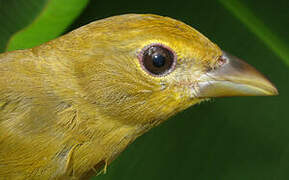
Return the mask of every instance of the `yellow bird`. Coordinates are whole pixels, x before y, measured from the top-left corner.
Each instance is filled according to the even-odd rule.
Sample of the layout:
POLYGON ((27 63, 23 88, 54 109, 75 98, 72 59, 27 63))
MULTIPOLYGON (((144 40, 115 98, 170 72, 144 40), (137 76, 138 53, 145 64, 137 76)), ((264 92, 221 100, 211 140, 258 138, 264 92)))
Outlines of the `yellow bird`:
POLYGON ((139 136, 178 112, 212 97, 236 96, 276 95, 277 91, 275 87, 251 66, 222 50, 203 35, 191 27, 179 21, 166 17, 147 14, 127 14, 98 20, 35 48, 4 53, 0 55, 0 179, 11 179, 16 180, 39 179, 43 180, 86 179, 105 169, 123 150, 139 136))

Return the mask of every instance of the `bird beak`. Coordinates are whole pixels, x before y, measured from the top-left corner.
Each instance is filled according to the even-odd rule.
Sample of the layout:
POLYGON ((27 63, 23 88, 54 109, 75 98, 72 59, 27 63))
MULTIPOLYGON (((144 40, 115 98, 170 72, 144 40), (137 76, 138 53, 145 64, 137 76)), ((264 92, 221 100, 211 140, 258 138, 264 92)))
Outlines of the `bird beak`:
POLYGON ((235 96, 263 96, 278 95, 278 92, 274 85, 259 72, 255 68, 243 61, 229 54, 224 52, 220 58, 218 62, 221 62, 219 67, 208 72, 201 76, 200 80, 199 78, 197 97, 202 98, 216 97, 235 96))

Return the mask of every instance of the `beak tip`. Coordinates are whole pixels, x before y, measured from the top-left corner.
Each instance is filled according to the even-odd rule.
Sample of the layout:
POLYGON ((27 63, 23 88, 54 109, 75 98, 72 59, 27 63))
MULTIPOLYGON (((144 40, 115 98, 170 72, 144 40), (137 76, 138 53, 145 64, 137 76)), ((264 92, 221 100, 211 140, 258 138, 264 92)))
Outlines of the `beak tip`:
MULTIPOLYGON (((279 95, 279 94, 278 90, 274 84, 267 79, 264 78, 263 85, 264 91, 266 88, 266 96, 275 96, 279 95)), ((261 80, 260 82, 262 82, 261 80)))
POLYGON ((271 95, 274 96, 280 95, 279 94, 278 89, 274 86, 273 85, 273 90, 271 95))

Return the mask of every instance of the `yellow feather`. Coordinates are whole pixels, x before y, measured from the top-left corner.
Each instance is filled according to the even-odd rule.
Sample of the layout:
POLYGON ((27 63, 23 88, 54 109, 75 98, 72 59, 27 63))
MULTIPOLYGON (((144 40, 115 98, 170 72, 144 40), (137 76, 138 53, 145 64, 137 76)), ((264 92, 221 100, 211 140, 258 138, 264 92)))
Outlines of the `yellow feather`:
POLYGON ((139 136, 176 113, 205 99, 192 98, 190 87, 183 84, 193 83, 208 67, 213 67, 221 53, 220 49, 201 34, 184 23, 170 18, 153 15, 145 15, 130 14, 108 18, 93 22, 54 40, 34 48, 0 54, 0 179, 85 179, 98 172, 109 164, 132 142, 139 136), (159 43, 169 47, 176 52, 178 60, 176 69, 168 75, 161 77, 152 76, 145 72, 140 65, 137 56, 145 46, 152 43, 159 43))

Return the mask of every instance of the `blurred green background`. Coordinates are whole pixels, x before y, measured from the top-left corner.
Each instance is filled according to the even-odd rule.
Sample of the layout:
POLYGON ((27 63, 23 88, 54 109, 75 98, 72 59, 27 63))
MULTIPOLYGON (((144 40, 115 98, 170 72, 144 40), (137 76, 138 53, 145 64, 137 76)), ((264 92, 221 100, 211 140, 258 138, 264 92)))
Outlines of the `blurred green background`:
POLYGON ((217 99, 192 107, 176 116, 139 138, 122 153, 108 168, 107 173, 94 178, 101 180, 158 180, 162 179, 171 180, 187 179, 202 180, 289 180, 289 174, 289 84, 289 0, 219 0, 180 0, 176 1, 154 0, 139 1, 133 0, 112 1, 80 0, 0 0, 0 51, 19 49, 35 46, 92 21, 114 15, 129 13, 153 13, 171 17, 181 20, 197 29, 217 44, 224 50, 244 59, 266 75, 278 87, 280 95, 276 97, 240 97, 217 99))

